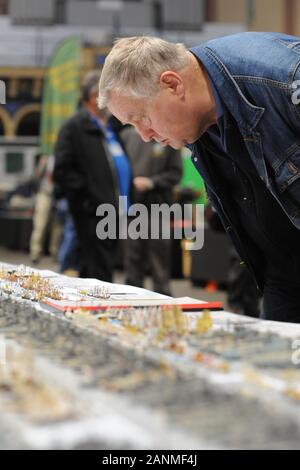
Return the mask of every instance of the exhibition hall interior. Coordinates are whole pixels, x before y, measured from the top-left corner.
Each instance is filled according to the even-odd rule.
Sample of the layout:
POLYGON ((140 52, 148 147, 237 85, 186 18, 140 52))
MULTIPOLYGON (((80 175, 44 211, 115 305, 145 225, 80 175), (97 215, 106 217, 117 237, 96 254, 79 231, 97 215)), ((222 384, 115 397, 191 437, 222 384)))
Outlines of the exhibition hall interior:
POLYGON ((109 463, 129 463, 118 459, 119 451, 169 450, 168 459, 158 463, 172 463, 171 452, 210 450, 299 449, 300 435, 300 251, 300 139, 300 0, 0 0, 0 450, 110 450, 109 463))

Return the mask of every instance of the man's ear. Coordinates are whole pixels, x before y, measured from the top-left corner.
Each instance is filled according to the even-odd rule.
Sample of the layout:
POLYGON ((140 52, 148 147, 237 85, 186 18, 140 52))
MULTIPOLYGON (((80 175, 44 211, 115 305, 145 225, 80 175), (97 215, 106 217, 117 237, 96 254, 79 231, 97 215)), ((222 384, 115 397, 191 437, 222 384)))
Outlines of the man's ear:
POLYGON ((175 94, 180 97, 180 98, 184 96, 184 85, 182 77, 177 73, 173 71, 166 71, 161 74, 160 79, 160 86, 163 88, 167 88, 174 94, 175 94))

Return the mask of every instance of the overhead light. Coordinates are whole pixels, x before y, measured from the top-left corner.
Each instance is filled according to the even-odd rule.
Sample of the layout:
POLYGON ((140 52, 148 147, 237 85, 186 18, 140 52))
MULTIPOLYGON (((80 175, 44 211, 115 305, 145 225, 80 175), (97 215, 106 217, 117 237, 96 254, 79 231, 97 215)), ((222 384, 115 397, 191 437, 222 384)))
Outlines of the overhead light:
POLYGON ((107 0, 97 1, 97 6, 99 9, 111 11, 119 11, 122 9, 123 9, 124 4, 122 1, 116 0, 111 0, 109 1, 107 0))

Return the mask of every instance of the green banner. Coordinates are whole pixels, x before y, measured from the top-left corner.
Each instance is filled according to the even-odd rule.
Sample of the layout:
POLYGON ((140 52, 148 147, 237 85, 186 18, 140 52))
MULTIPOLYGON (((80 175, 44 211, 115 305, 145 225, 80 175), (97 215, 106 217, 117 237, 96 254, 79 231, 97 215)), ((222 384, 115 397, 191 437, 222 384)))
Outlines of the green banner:
POLYGON ((196 169, 191 159, 191 152, 186 148, 182 148, 183 166, 183 175, 180 183, 180 187, 187 187, 191 189, 195 192, 195 203, 202 204, 206 204, 207 200, 206 199, 206 195, 204 182, 202 178, 196 169))
POLYGON ((48 69, 46 73, 44 84, 41 123, 41 153, 48 156, 53 154, 55 144, 59 130, 64 121, 75 112, 78 103, 80 86, 80 56, 81 48, 80 39, 74 37, 63 41, 56 49, 50 61, 48 69))

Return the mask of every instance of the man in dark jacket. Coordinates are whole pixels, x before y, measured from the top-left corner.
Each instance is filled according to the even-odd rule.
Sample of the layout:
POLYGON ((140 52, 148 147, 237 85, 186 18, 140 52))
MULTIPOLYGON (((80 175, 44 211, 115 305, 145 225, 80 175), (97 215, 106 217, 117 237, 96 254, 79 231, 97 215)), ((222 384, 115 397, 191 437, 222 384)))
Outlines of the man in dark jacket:
POLYGON ((104 202, 118 208, 118 196, 128 196, 131 182, 131 172, 129 162, 118 137, 118 130, 114 121, 110 120, 107 112, 99 110, 96 101, 99 77, 99 73, 93 72, 85 77, 82 88, 82 99, 84 107, 65 123, 60 131, 55 150, 55 166, 54 173, 55 191, 57 197, 66 197, 78 236, 80 248, 80 276, 99 279, 105 281, 112 282, 117 239, 99 239, 96 234, 96 226, 100 219, 96 215, 96 208, 104 202))

